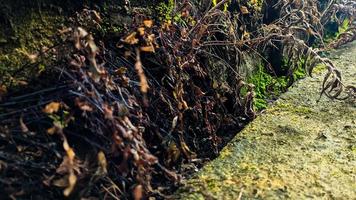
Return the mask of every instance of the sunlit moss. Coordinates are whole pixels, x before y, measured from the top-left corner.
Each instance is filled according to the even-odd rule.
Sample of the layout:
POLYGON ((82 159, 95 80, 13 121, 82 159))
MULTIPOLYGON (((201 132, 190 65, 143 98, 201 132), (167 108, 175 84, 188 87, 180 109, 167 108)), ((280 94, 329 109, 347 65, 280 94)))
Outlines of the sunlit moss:
MULTIPOLYGON (((279 77, 271 73, 267 72, 266 68, 261 64, 257 66, 256 71, 253 71, 251 75, 247 77, 247 82, 252 83, 255 87, 254 91, 255 93, 254 106, 256 110, 261 110, 266 108, 268 104, 268 100, 272 100, 276 98, 284 92, 286 91, 290 81, 291 76, 281 76, 279 77)), ((305 77, 306 73, 303 67, 303 62, 305 61, 300 61, 297 65, 297 69, 293 71, 292 75, 294 81, 298 80, 305 77)), ((288 65, 287 59, 284 59, 283 63, 284 63, 282 67, 287 71, 290 66, 286 66, 288 65)))
POLYGON ((6 35, 1 39, 4 40, 4 45, 0 49, 0 71, 2 84, 7 85, 11 84, 16 85, 16 79, 25 80, 31 77, 35 76, 44 71, 45 67, 44 63, 37 65, 31 65, 31 69, 21 67, 28 65, 31 61, 29 55, 38 53, 43 48, 49 48, 54 45, 54 41, 53 37, 57 32, 64 20, 64 16, 56 15, 52 13, 43 11, 41 14, 34 12, 22 13, 18 16, 10 19, 13 25, 13 36, 6 35), (11 41, 7 39, 11 37, 11 41))
MULTIPOLYGON (((228 7, 231 2, 231 0, 226 3, 224 3, 223 7, 223 11, 227 11, 228 7)), ((212 5, 215 6, 221 1, 216 0, 212 0, 212 5)))
POLYGON ((338 28, 338 34, 337 32, 336 37, 339 37, 340 34, 345 33, 348 29, 350 24, 350 20, 347 18, 345 18, 342 23, 338 28))
POLYGON ((254 107, 258 110, 264 109, 266 108, 268 104, 267 100, 274 97, 279 95, 283 92, 284 92, 287 86, 287 79, 285 76, 281 77, 277 77, 272 75, 266 71, 264 67, 260 64, 250 77, 248 77, 247 82, 252 83, 255 87, 254 91, 255 93, 254 107))
POLYGON ((174 8, 175 4, 174 0, 168 0, 168 2, 166 3, 162 2, 158 4, 155 8, 155 11, 156 9, 158 13, 158 17, 160 21, 165 21, 163 22, 171 21, 172 19, 172 15, 174 8))
POLYGON ((268 109, 268 111, 272 113, 277 112, 289 112, 299 114, 311 114, 313 112, 309 107, 303 106, 297 106, 293 104, 287 103, 277 102, 276 105, 268 109))
POLYGON ((340 36, 340 34, 345 33, 348 29, 350 25, 350 20, 347 18, 345 18, 339 26, 335 19, 330 22, 326 26, 325 35, 324 33, 324 38, 323 38, 326 43, 332 42, 340 36))
POLYGON ((328 68, 323 64, 318 64, 318 65, 314 67, 313 72, 313 74, 321 74, 319 73, 326 72, 324 71, 328 68))

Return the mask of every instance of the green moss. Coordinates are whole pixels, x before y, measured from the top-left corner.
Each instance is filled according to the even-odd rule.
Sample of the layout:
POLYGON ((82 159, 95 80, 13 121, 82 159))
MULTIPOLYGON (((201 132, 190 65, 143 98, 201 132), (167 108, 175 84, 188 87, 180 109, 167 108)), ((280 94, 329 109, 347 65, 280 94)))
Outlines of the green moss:
POLYGON ((315 66, 312 72, 314 73, 312 74, 319 74, 325 71, 327 68, 324 64, 317 64, 319 65, 315 66))
POLYGON ((154 9, 157 11, 159 20, 165 22, 171 21, 173 17, 172 15, 173 13, 174 7, 175 5, 174 0, 168 0, 168 2, 166 3, 162 2, 157 5, 154 9))
POLYGON ((323 38, 326 43, 328 43, 332 42, 340 36, 340 34, 345 33, 348 29, 350 24, 350 20, 347 18, 345 18, 342 22, 342 23, 338 25, 336 21, 336 20, 331 21, 327 26, 326 30, 325 31, 324 38, 323 38))
POLYGON ((18 26, 18 34, 19 40, 21 47, 26 49, 30 51, 34 51, 38 50, 42 47, 49 47, 53 45, 53 41, 51 37, 57 32, 58 25, 62 22, 63 18, 59 16, 55 16, 51 13, 42 13, 41 15, 37 13, 31 13, 25 21, 23 21, 23 25, 18 26))
POLYGON ((306 72, 304 68, 303 68, 301 64, 299 64, 299 66, 293 73, 293 78, 294 80, 298 80, 304 78, 305 78, 306 74, 306 72))
POLYGON ((340 34, 345 33, 348 29, 350 24, 350 20, 347 18, 345 18, 342 23, 338 28, 338 32, 336 36, 339 37, 340 34))
POLYGON ((170 0, 166 3, 161 3, 153 9, 157 11, 158 15, 157 15, 159 22, 164 23, 173 23, 178 24, 185 27, 191 26, 195 25, 196 21, 192 16, 185 17, 183 18, 181 13, 176 13, 174 12, 175 4, 174 0, 170 0))
POLYGON ((255 87, 255 96, 254 105, 255 109, 259 110, 266 109, 268 102, 266 101, 280 95, 286 89, 287 85, 287 78, 283 76, 284 77, 276 77, 268 73, 262 65, 259 65, 256 70, 247 80, 248 83, 252 83, 255 87))
POLYGON ((40 64, 32 64, 33 60, 31 60, 29 55, 37 54, 42 48, 49 48, 54 45, 54 39, 53 37, 64 21, 64 16, 56 15, 51 12, 46 12, 42 11, 42 13, 30 11, 25 12, 20 11, 16 17, 9 19, 13 25, 12 27, 12 35, 0 34, 3 35, 2 40, 6 41, 0 47, 0 70, 1 80, 0 84, 9 85, 15 85, 20 80, 26 80, 41 73, 44 69, 47 63, 47 60, 40 64), (29 68, 22 68, 25 66, 32 66, 29 68))
POLYGON ((277 101, 276 106, 274 106, 267 110, 272 113, 278 112, 276 113, 285 112, 289 112, 297 114, 311 114, 313 111, 308 107, 301 105, 302 106, 297 106, 297 105, 289 103, 278 102, 277 101))
MULTIPOLYGON (((226 2, 228 3, 224 3, 223 11, 227 11, 227 9, 229 5, 231 2, 231 1, 226 2)), ((215 6, 216 6, 219 1, 215 0, 212 0, 212 5, 215 6)))
MULTIPOLYGON (((287 76, 282 76, 278 77, 267 72, 264 66, 258 65, 256 69, 252 74, 252 75, 247 78, 247 83, 251 83, 255 86, 255 90, 254 108, 257 110, 261 110, 266 108, 268 104, 268 100, 272 100, 276 98, 286 91, 288 84, 291 78, 287 76)), ((304 78, 306 74, 305 70, 303 67, 303 62, 305 61, 300 61, 297 65, 297 69, 293 72, 292 76, 294 81, 304 78)), ((283 66, 288 70, 287 63, 286 59, 283 66)))

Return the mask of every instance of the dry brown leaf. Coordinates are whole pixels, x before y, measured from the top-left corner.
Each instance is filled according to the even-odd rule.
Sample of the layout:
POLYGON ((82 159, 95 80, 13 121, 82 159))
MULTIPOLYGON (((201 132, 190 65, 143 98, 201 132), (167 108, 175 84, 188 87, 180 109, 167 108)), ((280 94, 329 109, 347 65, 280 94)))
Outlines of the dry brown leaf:
POLYGON ((153 25, 153 21, 151 20, 145 20, 143 21, 144 25, 148 28, 151 28, 153 25))
POLYGON ((27 54, 27 56, 31 63, 35 63, 36 62, 38 58, 38 54, 36 53, 32 54, 27 54))
POLYGON ((82 28, 80 27, 78 27, 77 30, 78 30, 78 34, 79 38, 83 38, 87 36, 88 36, 88 32, 82 28))
POLYGON ((139 41, 136 37, 137 33, 135 32, 133 32, 124 39, 124 42, 131 45, 138 44, 139 41))
POLYGON ((94 41, 94 39, 92 35, 89 35, 88 40, 87 39, 89 49, 91 54, 92 54, 96 55, 99 50, 99 49, 96 45, 94 41))
POLYGON ((104 114, 106 119, 113 119, 113 107, 106 104, 104 104, 103 108, 104 114))
POLYGON ((64 177, 53 181, 52 185, 54 185, 54 186, 63 188, 68 186, 68 178, 66 177, 64 177))
POLYGON ((81 49, 82 47, 81 39, 82 39, 88 35, 88 32, 83 29, 84 28, 78 27, 73 33, 73 37, 74 45, 76 49, 81 49))
POLYGON ((95 82, 99 82, 101 77, 101 75, 105 74, 105 70, 97 63, 96 56, 99 51, 99 49, 96 45, 94 41, 94 39, 92 35, 89 35, 87 38, 87 47, 90 53, 87 58, 90 64, 90 73, 91 79, 92 77, 95 82))
POLYGON ((93 110, 93 109, 87 102, 83 102, 79 100, 79 99, 78 97, 75 101, 76 105, 83 111, 88 112, 92 112, 93 110))
POLYGON ((80 105, 80 109, 83 111, 85 111, 89 112, 93 111, 93 108, 90 106, 86 104, 85 104, 81 106, 80 105))
POLYGON ((141 200, 143 197, 143 189, 142 185, 138 185, 134 188, 133 192, 133 196, 135 200, 141 200))
POLYGON ((120 67, 119 69, 115 70, 115 72, 118 76, 122 76, 127 72, 127 68, 125 67, 120 67))
POLYGON ((155 34, 151 34, 147 36, 147 41, 150 45, 151 44, 155 43, 155 34))
POLYGON ((1 97, 4 96, 7 92, 7 87, 4 85, 0 85, 0 99, 1 101, 1 97))
POLYGON ((58 31, 60 35, 61 33, 61 35, 64 34, 71 32, 73 29, 71 28, 65 27, 62 27, 64 28, 58 31))
POLYGON ((146 94, 148 91, 149 87, 147 79, 144 73, 140 56, 140 52, 139 49, 136 49, 136 59, 135 68, 140 80, 140 89, 142 93, 146 94))
POLYGON ((186 28, 182 28, 181 31, 181 35, 183 38, 187 38, 189 34, 187 29, 186 28))
POLYGON ((198 87, 194 85, 193 84, 193 88, 192 88, 196 97, 201 97, 205 95, 205 93, 201 90, 202 89, 198 87))
POLYGON ((175 116, 172 121, 172 125, 171 130, 173 131, 177 125, 178 121, 178 116, 175 116))
POLYGON ((66 149, 66 151, 70 149, 70 147, 67 140, 65 139, 63 143, 63 147, 65 151, 66 149))
POLYGON ((218 82, 218 81, 214 79, 213 82, 213 86, 212 84, 213 89, 217 89, 219 87, 218 82))
POLYGON ((244 41, 245 40, 250 39, 250 33, 246 31, 244 31, 243 36, 244 41))
POLYGON ((53 179, 55 176, 56 175, 48 176, 44 174, 43 173, 44 179, 42 182, 45 186, 50 187, 51 185, 51 183, 53 179))
POLYGON ((240 11, 241 9, 242 14, 249 14, 248 8, 245 6, 240 6, 240 11))
POLYGON ((145 33, 145 28, 143 27, 139 27, 137 30, 140 36, 143 36, 145 33))
POLYGON ((65 149, 67 156, 65 156, 61 165, 57 170, 57 172, 62 171, 64 171, 68 173, 69 175, 67 181, 68 179, 68 184, 64 191, 63 192, 64 196, 69 196, 73 190, 75 186, 77 181, 77 177, 74 172, 76 167, 74 164, 74 162, 75 154, 73 150, 69 145, 67 140, 65 136, 63 135, 64 138, 63 147, 65 149))
POLYGON ((171 141, 168 146, 167 151, 166 158, 165 160, 166 164, 170 165, 171 163, 175 163, 178 159, 180 157, 181 153, 178 148, 175 142, 173 141, 171 141))
POLYGON ((61 104, 57 102, 52 102, 48 104, 47 104, 43 110, 44 113, 49 114, 55 113, 58 112, 59 108, 60 109, 61 104))
POLYGON ((69 177, 68 178, 68 186, 63 192, 64 196, 68 197, 70 195, 74 188, 77 181, 77 178, 75 174, 74 173, 70 173, 69 177))
POLYGON ((143 157, 150 165, 157 163, 158 161, 157 157, 156 157, 153 155, 149 153, 145 153, 144 152, 143 157))
POLYGON ((127 59, 131 56, 132 52, 130 51, 125 51, 124 53, 124 57, 127 59))
POLYGON ((22 116, 19 121, 20 123, 21 131, 24 133, 28 133, 29 131, 28 127, 27 126, 23 121, 23 120, 22 116))
POLYGON ((97 11, 93 10, 92 12, 94 16, 94 19, 97 23, 101 23, 102 22, 102 18, 101 18, 99 13, 97 11))
POLYGON ((140 47, 140 50, 144 52, 151 52, 151 53, 155 52, 155 50, 153 46, 151 45, 149 46, 140 47))
POLYGON ((28 84, 28 82, 23 80, 16 80, 16 83, 19 85, 23 86, 27 86, 28 84))
POLYGON ((189 17, 190 13, 189 14, 189 10, 186 9, 182 11, 181 14, 182 17, 189 17))
POLYGON ((55 134, 57 132, 57 128, 54 126, 52 127, 48 129, 47 128, 47 133, 51 135, 55 134))
POLYGON ((184 100, 182 100, 183 105, 183 109, 186 110, 189 108, 189 107, 186 101, 184 100))
POLYGON ((84 56, 74 55, 74 58, 69 62, 70 66, 77 67, 75 68, 80 68, 84 65, 86 58, 84 56))
POLYGON ((190 149, 184 141, 183 139, 180 139, 180 143, 183 154, 187 157, 185 158, 191 159, 196 158, 196 154, 190 150, 190 149))
POLYGON ((311 35, 316 35, 317 34, 313 29, 309 27, 309 28, 306 29, 308 34, 311 35))
POLYGON ((180 176, 176 173, 165 168, 166 167, 160 166, 161 168, 165 173, 165 174, 167 177, 168 178, 175 181, 179 181, 181 178, 181 176, 180 176))
POLYGON ((71 161, 72 160, 73 160, 75 156, 75 154, 72 148, 70 148, 66 150, 67 155, 71 161))
POLYGON ((100 151, 98 154, 98 165, 102 174, 107 174, 107 162, 104 152, 100 151))
POLYGON ((302 4, 303 4, 301 0, 294 0, 294 4, 296 8, 300 8, 302 4))
POLYGON ((163 26, 162 24, 162 29, 168 31, 169 31, 172 25, 171 20, 167 20, 169 21, 164 22, 163 26))

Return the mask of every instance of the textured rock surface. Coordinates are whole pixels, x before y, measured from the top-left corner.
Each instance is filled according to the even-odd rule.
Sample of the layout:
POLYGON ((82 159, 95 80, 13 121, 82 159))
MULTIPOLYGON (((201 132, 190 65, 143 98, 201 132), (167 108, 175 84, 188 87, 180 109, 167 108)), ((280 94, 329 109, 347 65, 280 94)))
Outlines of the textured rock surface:
MULTIPOLYGON (((321 83, 323 76, 323 70, 317 69, 314 78, 307 78, 298 82, 276 102, 272 105, 260 116, 245 128, 229 145, 224 148, 219 157, 206 166, 194 177, 186 182, 185 186, 177 192, 177 198, 186 199, 240 199, 290 199, 356 199, 356 105, 354 100, 342 101, 333 101, 324 97, 318 102, 321 83)), ((339 50, 331 52, 329 56, 342 71, 345 82, 356 85, 356 41, 339 50)))

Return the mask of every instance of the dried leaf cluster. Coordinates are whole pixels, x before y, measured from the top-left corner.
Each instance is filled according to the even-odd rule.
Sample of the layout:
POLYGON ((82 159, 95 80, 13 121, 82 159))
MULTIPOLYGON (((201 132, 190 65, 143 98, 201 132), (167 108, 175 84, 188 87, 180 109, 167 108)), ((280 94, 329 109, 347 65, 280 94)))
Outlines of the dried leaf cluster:
MULTIPOLYGON (((222 7, 228 2, 224 0, 204 8, 189 1, 177 1, 172 16, 179 16, 179 20, 155 21, 153 17, 134 11, 133 20, 124 34, 107 37, 99 35, 103 18, 99 12, 86 8, 72 19, 71 26, 60 31, 61 44, 56 47, 55 56, 57 60, 55 69, 44 75, 53 77, 52 81, 41 83, 40 89, 28 87, 23 90, 23 94, 9 93, 6 87, 0 86, 0 111, 5 110, 0 115, 0 146, 7 151, 0 151, 0 191, 14 197, 44 196, 59 198, 65 196, 69 198, 130 199, 141 199, 149 196, 162 197, 179 183, 184 176, 203 164, 206 159, 215 157, 219 150, 235 132, 256 116, 253 106, 255 86, 247 83, 246 78, 251 59, 265 62, 265 52, 272 48, 277 48, 287 56, 290 76, 302 61, 307 72, 311 75, 314 67, 319 63, 325 64, 328 70, 323 83, 321 93, 331 98, 355 98, 355 87, 343 85, 340 73, 331 61, 320 56, 321 50, 337 47, 356 38, 354 28, 355 5, 352 1, 340 2, 329 1, 322 5, 315 0, 293 1, 264 1, 280 12, 277 18, 268 23, 263 23, 263 11, 254 8, 246 1, 230 5, 227 12, 222 7), (324 26, 332 16, 340 19, 348 17, 352 24, 346 32, 340 35, 338 40, 327 46, 323 44, 324 26), (308 42, 312 39, 318 41, 319 48, 312 48, 308 42)), ((266 67, 273 73, 273 66, 266 61, 266 67)))

